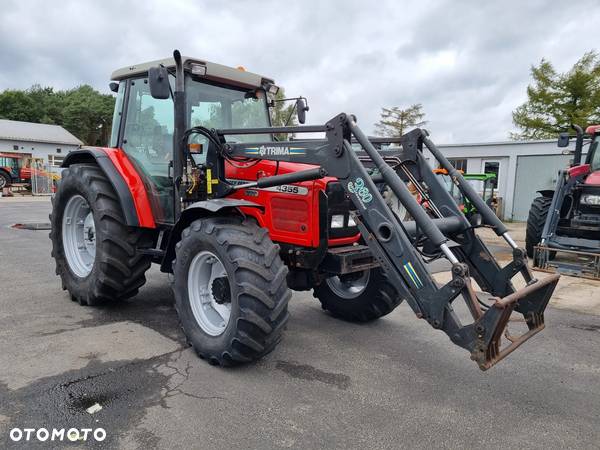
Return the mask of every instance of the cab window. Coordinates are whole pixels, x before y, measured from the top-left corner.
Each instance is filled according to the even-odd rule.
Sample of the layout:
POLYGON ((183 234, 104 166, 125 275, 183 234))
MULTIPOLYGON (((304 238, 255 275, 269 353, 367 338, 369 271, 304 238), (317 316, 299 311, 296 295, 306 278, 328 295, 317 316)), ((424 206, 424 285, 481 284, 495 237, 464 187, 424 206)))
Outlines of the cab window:
POLYGON ((172 98, 166 99, 156 99, 152 97, 147 78, 131 79, 124 126, 122 148, 134 164, 147 186, 147 191, 155 220, 159 222, 171 223, 173 219, 173 191, 172 180, 169 175, 169 169, 172 157, 174 122, 174 108, 172 98))

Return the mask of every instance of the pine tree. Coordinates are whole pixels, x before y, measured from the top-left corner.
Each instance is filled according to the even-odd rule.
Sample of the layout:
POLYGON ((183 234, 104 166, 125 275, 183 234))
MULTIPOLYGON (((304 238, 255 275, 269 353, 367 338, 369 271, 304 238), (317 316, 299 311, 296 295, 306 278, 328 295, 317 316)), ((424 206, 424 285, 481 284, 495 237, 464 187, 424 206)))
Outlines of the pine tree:
POLYGON ((410 128, 421 127, 428 122, 423 120, 425 114, 422 110, 422 104, 414 104, 405 109, 400 109, 400 107, 382 108, 381 117, 380 121, 375 124, 375 133, 381 136, 390 137, 399 137, 406 133, 410 128))
POLYGON ((560 74, 548 60, 542 59, 539 65, 531 68, 532 83, 527 87, 527 101, 512 112, 513 122, 522 131, 509 135, 514 139, 542 139, 555 138, 560 132, 569 131, 571 123, 584 126, 600 122, 600 58, 596 52, 592 51, 585 54, 566 72, 560 74))

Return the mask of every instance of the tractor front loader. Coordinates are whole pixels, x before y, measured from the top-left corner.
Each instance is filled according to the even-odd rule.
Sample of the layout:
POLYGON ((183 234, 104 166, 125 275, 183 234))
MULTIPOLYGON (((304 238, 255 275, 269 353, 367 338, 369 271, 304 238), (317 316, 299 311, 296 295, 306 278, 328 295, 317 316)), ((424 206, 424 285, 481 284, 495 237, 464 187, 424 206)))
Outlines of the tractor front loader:
MULTIPOLYGON (((228 365, 256 360, 273 349, 281 339, 292 290, 312 290, 324 309, 347 321, 369 321, 388 314, 404 299, 417 316, 448 335, 451 341, 468 351, 481 369, 487 370, 544 327, 544 311, 560 276, 534 279, 528 268, 524 250, 518 248, 499 219, 431 141, 424 130, 416 129, 397 139, 399 165, 392 168, 357 125, 354 115, 340 114, 320 126, 271 127, 268 96, 277 90, 272 79, 181 55, 176 51, 173 58, 122 69, 113 73, 113 89, 118 92, 111 148, 87 148, 69 154, 64 163, 66 170, 54 200, 51 235, 58 274, 74 300, 90 305, 133 296, 144 282, 144 273, 152 262, 159 263, 162 271, 172 273, 175 304, 185 335, 198 354, 213 364, 228 365), (421 151, 427 147, 479 213, 468 220, 430 168, 421 151), (484 224, 493 228, 513 250, 513 261, 501 268, 473 229, 484 224), (444 284, 436 283, 426 263, 440 257, 451 263, 451 279, 444 284), (390 188, 413 220, 398 218, 381 194, 390 188), (519 337, 508 332, 508 325, 514 312, 527 328, 519 337), (276 141, 273 135, 301 135, 320 132, 324 138, 276 141), (410 182, 426 197, 430 207, 423 209, 406 186, 410 182), (519 273, 527 286, 517 290, 511 281, 519 273), (459 316, 456 300, 462 302, 469 317, 459 316), (352 149, 352 143, 361 147, 361 153, 352 149)), ((306 107, 301 97, 297 103, 301 124, 306 107)))

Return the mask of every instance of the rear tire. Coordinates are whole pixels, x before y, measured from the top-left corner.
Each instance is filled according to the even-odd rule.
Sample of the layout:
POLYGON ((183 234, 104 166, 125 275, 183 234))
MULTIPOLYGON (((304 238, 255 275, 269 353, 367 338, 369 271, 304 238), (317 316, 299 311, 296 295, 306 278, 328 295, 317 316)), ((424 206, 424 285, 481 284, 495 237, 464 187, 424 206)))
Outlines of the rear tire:
POLYGON ((272 351, 280 341, 289 316, 287 308, 291 293, 286 282, 288 270, 279 257, 279 247, 270 240, 266 229, 259 227, 254 221, 233 217, 208 217, 196 220, 187 228, 183 230, 181 240, 176 246, 176 259, 173 265, 175 304, 184 333, 198 355, 214 365, 228 366, 253 361, 272 351), (203 269, 199 262, 209 268, 203 269))
POLYGON ((12 182, 10 175, 9 175, 3 171, 0 171, 0 189, 10 186, 12 182))
POLYGON ((374 268, 353 277, 348 275, 344 277, 331 277, 314 288, 313 294, 321 303, 323 309, 328 311, 334 316, 346 320, 356 322, 366 322, 374 320, 386 315, 393 311, 403 300, 380 268, 374 268))
POLYGON ((50 218, 51 226, 52 255, 56 263, 56 274, 61 277, 63 289, 68 290, 72 299, 83 305, 98 305, 108 301, 133 297, 145 282, 145 273, 151 263, 150 257, 138 253, 137 249, 141 247, 151 247, 153 243, 152 235, 147 231, 126 225, 118 199, 113 188, 99 167, 89 164, 74 164, 62 172, 62 178, 55 196, 52 198, 53 208, 50 218), (79 259, 75 250, 77 246, 77 229, 71 233, 70 229, 72 221, 70 217, 64 217, 67 208, 67 214, 72 214, 74 221, 78 216, 85 224, 82 234, 87 234, 79 259), (84 220, 82 215, 71 212, 86 207, 88 212, 84 220), (93 247, 84 252, 83 247, 90 246, 93 237, 93 247))
POLYGON ((526 253, 529 258, 533 258, 534 254, 534 247, 541 242, 542 234, 546 221, 552 200, 551 198, 540 196, 542 197, 536 197, 533 201, 529 212, 526 231, 526 253))

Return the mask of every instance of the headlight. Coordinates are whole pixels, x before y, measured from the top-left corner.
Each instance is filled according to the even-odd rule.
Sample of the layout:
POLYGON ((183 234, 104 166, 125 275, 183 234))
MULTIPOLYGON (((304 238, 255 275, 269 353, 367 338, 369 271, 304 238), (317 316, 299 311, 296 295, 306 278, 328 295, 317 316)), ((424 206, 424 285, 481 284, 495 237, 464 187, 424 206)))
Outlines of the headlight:
POLYGON ((356 226, 356 224, 352 215, 350 215, 348 221, 348 227, 352 227, 356 226))
POLYGON ((600 206, 600 195, 589 194, 585 194, 581 196, 581 203, 584 204, 589 205, 600 206))
POLYGON ((333 215, 331 219, 331 228, 343 228, 344 226, 344 215, 333 215))

